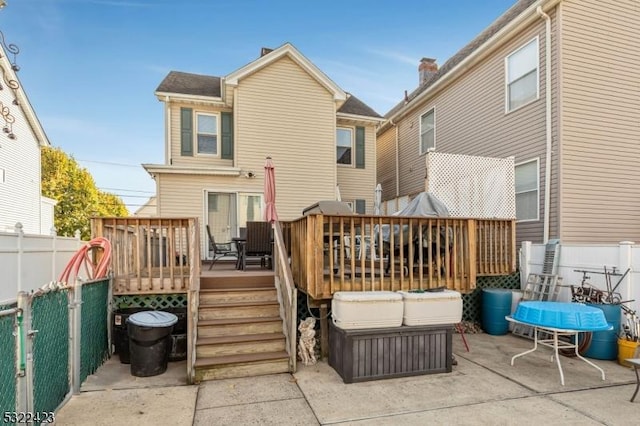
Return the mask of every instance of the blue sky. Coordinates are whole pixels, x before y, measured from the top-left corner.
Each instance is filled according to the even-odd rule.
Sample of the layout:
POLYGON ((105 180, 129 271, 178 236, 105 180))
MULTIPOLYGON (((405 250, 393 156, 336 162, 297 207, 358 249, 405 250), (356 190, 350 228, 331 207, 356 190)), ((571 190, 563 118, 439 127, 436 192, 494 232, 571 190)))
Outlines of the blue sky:
POLYGON ((261 47, 277 47, 289 41, 345 90, 354 94, 382 114, 403 98, 404 90, 414 90, 418 79, 417 67, 421 57, 433 57, 441 65, 513 4, 516 0, 376 0, 309 1, 298 0, 7 0, 8 5, 0 11, 0 27, 7 43, 16 43, 21 51, 17 58, 20 80, 52 144, 63 149, 91 172, 98 187, 122 196, 132 212, 155 192, 154 182, 142 168, 140 163, 162 163, 164 159, 163 108, 154 95, 155 89, 170 70, 223 76, 257 58, 261 47))

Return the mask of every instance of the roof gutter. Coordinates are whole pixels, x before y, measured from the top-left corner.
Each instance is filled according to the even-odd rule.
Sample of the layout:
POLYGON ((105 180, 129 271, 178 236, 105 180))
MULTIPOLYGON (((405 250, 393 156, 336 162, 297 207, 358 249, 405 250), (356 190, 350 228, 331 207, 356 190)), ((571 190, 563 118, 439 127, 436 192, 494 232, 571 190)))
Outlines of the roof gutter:
POLYGON ((222 97, 205 96, 199 95, 181 94, 168 92, 164 92, 156 91, 155 94, 158 99, 162 101, 166 101, 168 99, 174 101, 202 101, 211 103, 215 104, 219 104, 223 105, 223 101, 222 97))
POLYGON ((538 8, 549 10, 562 0, 538 0, 490 38, 479 48, 465 58, 431 86, 411 100, 410 102, 389 118, 382 127, 381 131, 386 130, 386 124, 391 120, 397 122, 410 111, 418 105, 423 99, 433 95, 444 88, 459 76, 486 56, 495 48, 506 42, 506 36, 511 33, 519 31, 539 18, 537 12, 538 8))
POLYGON ((366 116, 362 115, 346 113, 337 112, 335 117, 339 118, 359 121, 363 121, 375 123, 380 123, 385 121, 385 119, 381 117, 366 116))

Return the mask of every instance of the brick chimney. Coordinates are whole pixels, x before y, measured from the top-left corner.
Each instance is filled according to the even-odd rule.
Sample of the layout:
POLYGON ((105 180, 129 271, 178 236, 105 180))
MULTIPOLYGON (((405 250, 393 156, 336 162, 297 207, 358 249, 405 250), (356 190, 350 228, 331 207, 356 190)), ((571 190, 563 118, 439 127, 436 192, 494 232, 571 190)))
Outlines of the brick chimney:
POLYGON ((263 47, 261 48, 260 57, 264 56, 269 53, 273 51, 273 49, 265 47, 263 47))
POLYGON ((436 63, 436 59, 423 57, 420 61, 418 69, 419 73, 419 85, 421 85, 438 71, 438 66, 436 63))

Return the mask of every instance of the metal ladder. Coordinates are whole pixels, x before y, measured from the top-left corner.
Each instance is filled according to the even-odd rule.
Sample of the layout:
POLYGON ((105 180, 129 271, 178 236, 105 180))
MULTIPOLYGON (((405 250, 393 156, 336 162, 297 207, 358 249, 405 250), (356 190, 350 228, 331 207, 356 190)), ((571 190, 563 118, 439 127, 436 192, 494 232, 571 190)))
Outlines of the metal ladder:
MULTIPOLYGON (((545 248, 545 254, 543 264, 543 270, 541 274, 529 274, 523 293, 522 301, 556 301, 558 297, 562 281, 562 277, 555 274, 558 262, 559 240, 555 239, 548 241, 545 248)), ((534 328, 532 327, 520 324, 515 324, 512 333, 526 338, 533 339, 534 328)))

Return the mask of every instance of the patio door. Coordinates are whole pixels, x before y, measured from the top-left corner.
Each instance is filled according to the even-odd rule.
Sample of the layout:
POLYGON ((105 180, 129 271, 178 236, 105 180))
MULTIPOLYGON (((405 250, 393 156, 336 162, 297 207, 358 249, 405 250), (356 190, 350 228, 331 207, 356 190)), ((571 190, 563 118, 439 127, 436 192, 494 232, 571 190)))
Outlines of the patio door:
POLYGON ((229 193, 207 192, 207 223, 216 242, 227 242, 239 235, 239 229, 246 226, 246 221, 258 221, 263 220, 263 210, 262 194, 252 193, 229 193))
POLYGON ((207 223, 216 242, 222 243, 231 241, 231 238, 237 235, 237 197, 235 193, 223 193, 207 192, 207 223))

